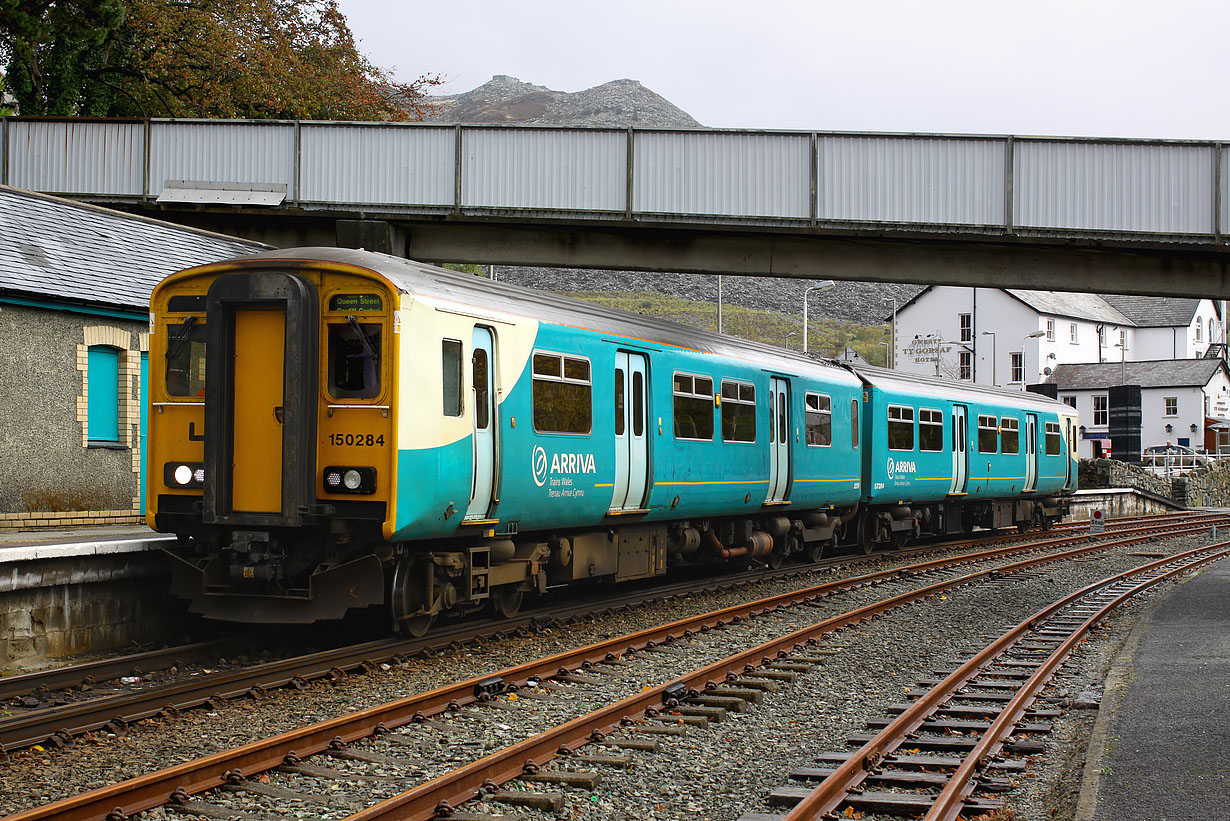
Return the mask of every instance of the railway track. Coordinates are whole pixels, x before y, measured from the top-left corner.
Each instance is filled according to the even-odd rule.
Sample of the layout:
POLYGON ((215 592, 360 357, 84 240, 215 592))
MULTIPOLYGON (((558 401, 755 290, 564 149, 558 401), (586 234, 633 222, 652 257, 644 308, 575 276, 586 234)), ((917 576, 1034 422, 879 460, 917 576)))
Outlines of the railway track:
MULTIPOLYGON (((568 720, 551 732, 538 733, 490 756, 435 779, 395 799, 381 811, 365 810, 354 817, 431 817, 442 800, 454 805, 477 794, 485 782, 498 783, 523 774, 527 761, 541 767, 561 749, 576 750, 626 721, 640 721, 664 710, 703 718, 707 711, 756 699, 754 693, 791 673, 790 664, 807 665, 807 661, 778 661, 779 654, 805 653, 820 637, 891 609, 979 579, 1153 538, 1157 527, 1093 541, 1080 534, 1059 539, 1079 547, 953 577, 953 567, 1038 550, 1038 545, 1023 545, 919 563, 909 568, 881 571, 711 613, 515 667, 496 675, 459 683, 320 724, 14 816, 13 819, 120 817, 174 800, 194 803, 193 795, 231 783, 250 789, 261 773, 277 767, 301 767, 308 755, 345 756, 348 744, 374 737, 391 744, 402 728, 520 692, 529 693, 552 679, 587 678, 586 668, 611 674, 641 654, 761 615, 782 613, 784 608, 814 606, 842 588, 861 588, 909 579, 914 584, 943 573, 946 578, 824 620, 641 691, 598 710, 568 720)), ((350 751, 351 760, 373 759, 373 755, 350 751)), ((1208 526, 1203 522, 1189 526, 1189 532, 1203 532, 1208 526)), ((1179 529, 1165 525, 1172 534, 1179 529)))

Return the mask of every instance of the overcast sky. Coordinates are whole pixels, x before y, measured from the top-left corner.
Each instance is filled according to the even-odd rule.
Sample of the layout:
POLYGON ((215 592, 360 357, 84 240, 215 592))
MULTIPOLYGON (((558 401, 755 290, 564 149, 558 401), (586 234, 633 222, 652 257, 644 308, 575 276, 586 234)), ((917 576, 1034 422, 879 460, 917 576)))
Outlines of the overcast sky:
POLYGON ((742 0, 624 0, 601 3, 572 0, 392 2, 385 0, 339 0, 363 53, 402 80, 437 72, 448 81, 437 93, 463 93, 500 74, 571 93, 623 77, 638 80, 707 126, 740 128, 1218 139, 1230 139, 1230 47, 1230 4, 1222 0, 1028 0, 1009 3, 998 0, 742 0))

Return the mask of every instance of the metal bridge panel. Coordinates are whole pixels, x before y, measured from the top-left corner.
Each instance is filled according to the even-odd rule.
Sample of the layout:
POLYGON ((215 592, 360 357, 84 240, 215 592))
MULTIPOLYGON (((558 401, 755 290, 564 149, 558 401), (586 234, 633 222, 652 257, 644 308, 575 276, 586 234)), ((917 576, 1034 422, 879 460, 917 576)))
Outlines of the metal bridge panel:
POLYGON ((231 122, 208 123, 155 121, 151 123, 149 189, 150 197, 158 197, 168 180, 207 182, 285 184, 288 199, 294 200, 295 128, 293 123, 231 122))
POLYGON ((1220 154, 1219 195, 1220 202, 1219 231, 1223 236, 1230 234, 1230 145, 1222 145, 1220 154))
POLYGON ((142 192, 142 178, 144 147, 143 124, 138 122, 58 121, 31 121, 11 120, 9 124, 9 185, 47 193, 139 196, 142 192))
POLYGON ((895 137, 819 135, 817 142, 818 219, 830 221, 877 222, 959 225, 1003 225, 1005 221, 1005 155, 1007 144, 1005 139, 963 139, 907 136, 895 137))
POLYGON ((1213 231, 1213 149, 1212 145, 1115 143, 1055 140, 1017 140, 1014 155, 1014 209, 1017 226, 1025 227, 1146 233, 1207 234, 1213 231))
POLYGON ((421 205, 450 206, 454 201, 455 131, 452 127, 385 125, 302 124, 301 131, 301 199, 309 202, 343 204, 360 203, 391 205, 421 205))
POLYGON ((523 209, 554 211, 624 211, 626 206, 626 132, 619 131, 545 129, 465 128, 462 132, 462 206, 472 208, 523 209))
POLYGON ((810 134, 722 132, 639 132, 635 134, 633 211, 639 213, 806 219, 810 218, 810 134))

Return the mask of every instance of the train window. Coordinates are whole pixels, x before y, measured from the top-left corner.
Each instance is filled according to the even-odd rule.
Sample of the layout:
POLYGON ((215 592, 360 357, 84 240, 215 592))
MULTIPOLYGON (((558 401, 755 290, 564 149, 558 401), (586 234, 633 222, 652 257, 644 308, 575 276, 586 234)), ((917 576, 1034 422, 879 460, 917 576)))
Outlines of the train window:
POLYGON ((933 409, 919 409, 919 450, 937 452, 943 450, 943 432, 944 420, 942 411, 933 409))
POLYGON ((373 398, 380 394, 380 376, 381 326, 377 323, 360 323, 353 317, 347 317, 347 323, 333 323, 328 325, 328 387, 330 395, 336 398, 373 398))
POLYGON ((644 435, 644 375, 640 372, 633 372, 633 436, 640 437, 644 435))
POLYGON ((851 399, 851 422, 852 448, 857 450, 859 446, 859 404, 857 399, 851 399))
POLYGON ((533 356, 533 414, 535 430, 539 432, 588 434, 592 426, 592 387, 590 381, 590 364, 588 360, 555 354, 535 352, 533 356))
POLYGON ((1046 454, 1052 456, 1062 454, 1061 432, 1060 427, 1056 422, 1046 422, 1045 427, 1045 450, 1046 454))
POLYGON ((978 415, 978 449, 980 453, 998 453, 998 421, 996 416, 978 415))
POLYGON ((474 352, 472 363, 472 373, 475 396, 474 406, 475 418, 474 425, 477 430, 486 430, 489 424, 490 408, 490 382, 488 362, 488 353, 485 349, 477 348, 474 352))
POLYGON ((622 369, 617 368, 615 371, 614 399, 615 405, 615 435, 622 436, 625 432, 625 396, 624 373, 622 369))
POLYGON ((914 409, 909 407, 889 405, 887 409, 888 417, 888 447, 892 450, 914 450, 914 409))
POLYGON ((714 410, 713 383, 711 378, 680 373, 675 373, 673 379, 674 434, 677 439, 711 440, 713 438, 714 424, 714 410))
POLYGON ((832 441, 831 415, 831 398, 826 395, 808 392, 805 396, 805 421, 807 446, 830 446, 832 441))
POLYGON ((462 387, 462 342, 455 340, 444 339, 442 343, 443 410, 445 416, 458 417, 463 414, 462 387))
POLYGON ((206 343, 206 326, 190 316, 184 323, 169 325, 167 329, 168 341, 166 356, 166 389, 170 396, 203 396, 205 385, 206 343))
MULTIPOLYGON (((721 394, 722 440, 730 442, 754 442, 756 438, 756 419, 755 388, 752 384, 723 379, 721 386, 721 394)), ((772 414, 769 420, 772 426, 772 414)))
POLYGON ((1005 417, 1001 419, 1001 452, 1005 454, 1019 454, 1019 420, 1012 417, 1005 417))

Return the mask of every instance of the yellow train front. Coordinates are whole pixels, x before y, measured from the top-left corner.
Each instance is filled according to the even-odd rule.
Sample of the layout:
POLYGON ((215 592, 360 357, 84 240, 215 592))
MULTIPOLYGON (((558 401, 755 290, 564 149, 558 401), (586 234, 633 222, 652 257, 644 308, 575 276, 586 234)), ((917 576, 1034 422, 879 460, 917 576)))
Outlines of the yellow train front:
POLYGON ((258 257, 196 268, 170 276, 152 293, 147 518, 152 528, 180 536, 174 591, 192 602, 194 610, 209 617, 248 622, 305 622, 342 616, 349 609, 384 602, 385 571, 378 546, 388 546, 388 509, 394 493, 396 437, 392 413, 398 352, 393 342, 398 293, 385 280, 355 268, 318 261, 306 266, 287 261, 279 266, 258 257))

